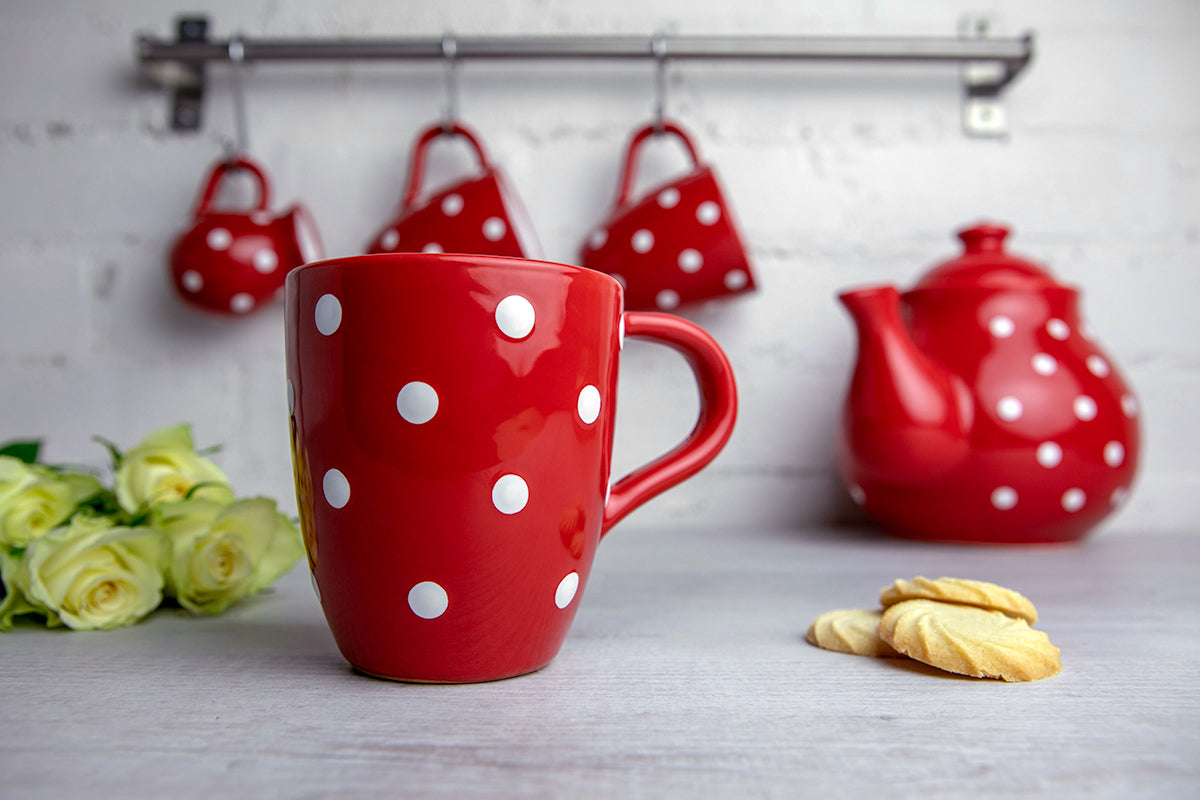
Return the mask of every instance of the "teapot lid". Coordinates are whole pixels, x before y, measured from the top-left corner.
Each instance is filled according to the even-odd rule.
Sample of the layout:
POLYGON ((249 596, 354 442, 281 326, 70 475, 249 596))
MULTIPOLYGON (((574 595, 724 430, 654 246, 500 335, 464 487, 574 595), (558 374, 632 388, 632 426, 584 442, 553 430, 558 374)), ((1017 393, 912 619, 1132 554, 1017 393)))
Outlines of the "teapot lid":
POLYGON ((964 254, 933 267, 919 280, 914 289, 982 288, 1032 291, 1061 286, 1045 268, 1010 254, 1004 248, 1004 241, 1010 232, 1009 228, 996 223, 982 223, 960 231, 956 234, 964 244, 964 254))

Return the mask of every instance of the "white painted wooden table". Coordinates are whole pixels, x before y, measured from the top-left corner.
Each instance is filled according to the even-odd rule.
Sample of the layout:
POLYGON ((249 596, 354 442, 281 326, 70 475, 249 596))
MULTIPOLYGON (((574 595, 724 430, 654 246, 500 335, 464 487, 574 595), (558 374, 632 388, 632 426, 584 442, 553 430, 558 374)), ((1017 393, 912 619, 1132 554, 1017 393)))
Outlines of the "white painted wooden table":
POLYGON ((351 671, 335 650, 302 566, 284 578, 274 591, 213 620, 166 612, 128 630, 88 635, 25 628, 0 637, 0 798, 655 797, 1189 798, 1200 794, 1200 537, 1101 533, 1078 547, 996 549, 927 546, 854 531, 648 530, 620 527, 602 543, 595 571, 570 637, 556 661, 539 673, 493 684, 458 686, 405 685, 368 678, 351 671), (1037 603, 1043 628, 1062 650, 1063 674, 1040 683, 1016 684, 949 677, 919 665, 823 652, 802 641, 811 618, 834 607, 874 605, 879 588, 894 578, 918 575, 974 577, 1016 587, 1037 603))

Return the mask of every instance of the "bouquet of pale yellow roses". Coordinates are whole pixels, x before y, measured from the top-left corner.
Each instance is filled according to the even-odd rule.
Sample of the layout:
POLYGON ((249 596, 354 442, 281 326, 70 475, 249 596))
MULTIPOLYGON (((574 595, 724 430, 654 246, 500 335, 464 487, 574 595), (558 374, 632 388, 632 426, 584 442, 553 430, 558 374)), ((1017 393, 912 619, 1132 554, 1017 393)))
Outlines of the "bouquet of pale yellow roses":
POLYGON ((190 426, 182 424, 157 430, 126 453, 104 439, 113 459, 111 488, 84 470, 39 463, 39 441, 14 442, 0 449, 0 631, 11 630, 14 617, 27 614, 43 616, 48 627, 66 626, 75 630, 106 629, 133 624, 160 606, 166 597, 193 613, 215 614, 270 585, 293 566, 304 552, 297 528, 267 497, 237 499, 220 467, 195 448, 190 426))

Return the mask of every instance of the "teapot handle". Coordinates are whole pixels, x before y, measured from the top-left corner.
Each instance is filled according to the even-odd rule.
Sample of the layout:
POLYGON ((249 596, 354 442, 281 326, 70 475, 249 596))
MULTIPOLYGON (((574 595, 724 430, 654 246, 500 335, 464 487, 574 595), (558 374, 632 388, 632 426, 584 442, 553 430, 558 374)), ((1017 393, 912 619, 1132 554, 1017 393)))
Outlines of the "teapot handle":
POLYGON ((422 133, 414 146, 410 162, 407 186, 401 205, 401 213, 415 205, 421 189, 425 168, 426 151, 433 141, 442 136, 462 136, 478 156, 481 165, 484 170, 491 170, 491 164, 481 143, 475 134, 459 122, 455 121, 448 124, 439 123, 430 127, 422 133))
POLYGON ((259 200, 254 210, 263 211, 268 210, 270 203, 270 184, 262 168, 246 156, 237 156, 230 159, 219 162, 213 167, 208 180, 195 206, 194 217, 198 218, 208 213, 214 200, 221 182, 227 173, 234 171, 248 171, 258 184, 259 200))
POLYGON ((615 205, 615 208, 621 208, 629 203, 629 195, 633 188, 636 160, 641 146, 649 137, 660 134, 672 134, 681 140, 693 164, 698 167, 700 161, 697 149, 689 135, 674 121, 664 121, 660 123, 650 124, 635 132, 629 143, 627 150, 615 205))

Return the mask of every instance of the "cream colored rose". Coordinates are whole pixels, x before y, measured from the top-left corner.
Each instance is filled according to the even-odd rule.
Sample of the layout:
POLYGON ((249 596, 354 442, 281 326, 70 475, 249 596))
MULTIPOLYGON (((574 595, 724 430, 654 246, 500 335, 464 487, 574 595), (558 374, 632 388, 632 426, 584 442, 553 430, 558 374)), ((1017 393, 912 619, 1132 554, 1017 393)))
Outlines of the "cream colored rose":
POLYGON ((222 504, 206 498, 193 498, 161 506, 156 511, 157 524, 165 534, 170 547, 167 571, 167 594, 176 598, 180 605, 196 613, 218 614, 238 600, 263 589, 289 570, 303 554, 303 546, 297 528, 277 510, 274 501, 264 498, 255 498, 222 504))
POLYGON ((114 473, 114 489, 119 505, 129 514, 187 497, 191 491, 193 496, 203 496, 220 502, 231 502, 233 498, 227 478, 217 465, 196 453, 189 425, 183 424, 156 430, 138 445, 121 456, 114 473))
POLYGON ((0 603, 0 631, 12 630, 14 617, 34 613, 46 618, 47 627, 57 627, 62 625, 58 615, 51 611, 40 607, 30 602, 21 588, 18 580, 21 566, 21 556, 0 547, 0 584, 4 593, 0 603))
POLYGON ((21 548, 65 522, 83 501, 98 494, 102 489, 100 482, 92 476, 70 473, 59 474, 40 466, 21 465, 25 467, 24 474, 11 483, 0 483, 0 546, 21 548))
POLYGON ((38 473, 34 467, 14 457, 0 455, 0 508, 2 508, 8 498, 19 492, 27 485, 34 482, 38 479, 38 473))
POLYGON ((154 610, 162 600, 165 541, 160 530, 147 526, 133 528, 113 526, 111 520, 79 512, 68 525, 60 527, 33 541, 25 551, 16 583, 30 603, 56 615, 65 625, 77 630, 108 629, 132 624, 154 610))

